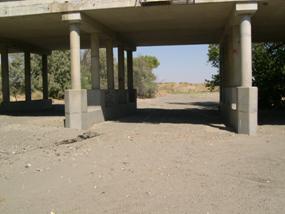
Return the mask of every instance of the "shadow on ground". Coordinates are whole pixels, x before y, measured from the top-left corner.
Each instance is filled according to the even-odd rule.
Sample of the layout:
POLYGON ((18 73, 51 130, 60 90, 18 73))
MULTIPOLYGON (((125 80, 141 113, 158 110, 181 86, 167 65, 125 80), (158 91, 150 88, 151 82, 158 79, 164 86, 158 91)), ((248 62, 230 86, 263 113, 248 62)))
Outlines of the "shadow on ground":
POLYGON ((29 116, 37 117, 46 116, 63 116, 65 115, 64 110, 64 105, 62 104, 53 104, 51 108, 44 110, 36 111, 28 112, 30 111, 22 112, 0 112, 0 115, 15 116, 19 117, 24 116, 22 117, 29 116))
POLYGON ((144 109, 138 109, 135 115, 128 117, 120 119, 119 120, 119 121, 126 122, 133 122, 140 123, 138 122, 153 123, 188 123, 199 124, 218 123, 222 123, 222 122, 219 116, 219 112, 215 110, 203 109, 194 108, 184 109, 162 109, 150 108, 146 108, 144 109))
POLYGON ((209 101, 205 102, 185 102, 187 103, 183 102, 168 102, 168 104, 178 105, 182 105, 189 106, 189 105, 194 106, 199 106, 200 108, 213 109, 217 110, 219 105, 217 102, 212 102, 209 101))
POLYGON ((169 103, 167 104, 191 106, 198 106, 193 108, 175 109, 146 108, 138 109, 137 110, 136 114, 128 117, 118 119, 117 121, 121 122, 138 123, 147 123, 158 124, 163 123, 186 124, 196 124, 205 125, 216 128, 224 130, 232 131, 232 129, 224 126, 223 122, 218 110, 218 104, 215 102, 193 102, 189 103, 169 103))
MULTIPOLYGON (((196 106, 192 108, 174 109, 143 108, 138 109, 134 115, 117 119, 116 121, 120 122, 141 123, 151 123, 155 124, 164 123, 180 123, 201 124, 222 129, 231 130, 230 128, 226 128, 222 125, 224 124, 219 111, 217 102, 170 102, 167 104, 190 106, 196 106)), ((259 117, 258 125, 285 125, 285 110, 260 110, 258 115, 259 117)), ((0 112, 0 115, 16 116, 20 117, 31 116, 35 117, 48 116, 64 116, 64 104, 53 104, 52 108, 44 111, 28 112, 0 112)))
MULTIPOLYGON (((150 108, 146 108, 138 109, 135 115, 119 119, 117 120, 121 122, 140 123, 151 123, 155 124, 164 123, 179 123, 183 124, 183 123, 207 125, 213 127, 226 130, 233 131, 232 128, 224 127, 224 123, 220 115, 218 104, 217 102, 187 102, 189 103, 181 102, 170 102, 167 104, 179 105, 192 106, 196 106, 192 108, 176 109, 166 109, 150 108)), ((279 110, 269 110, 265 111, 260 111, 258 117, 259 115, 259 125, 285 125, 285 111, 279 110)))

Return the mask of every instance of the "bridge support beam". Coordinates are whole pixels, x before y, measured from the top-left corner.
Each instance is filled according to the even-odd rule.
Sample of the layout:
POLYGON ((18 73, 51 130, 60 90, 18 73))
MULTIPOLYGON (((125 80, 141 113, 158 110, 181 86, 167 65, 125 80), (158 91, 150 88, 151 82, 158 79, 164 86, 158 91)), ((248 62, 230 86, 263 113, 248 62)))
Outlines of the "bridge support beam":
POLYGON ((43 95, 43 99, 46 100, 48 99, 48 55, 46 54, 42 54, 42 79, 43 95))
POLYGON ((119 46, 118 49, 118 84, 119 90, 124 90, 125 88, 125 65, 124 50, 122 46, 119 46))
POLYGON ((25 101, 31 101, 31 55, 29 51, 25 51, 24 55, 25 69, 25 101))
POLYGON ((10 102, 10 98, 9 81, 9 57, 8 50, 6 49, 1 52, 1 70, 2 88, 2 102, 4 103, 8 103, 10 102))
POLYGON ((239 14, 240 18, 240 34, 241 56, 241 86, 237 90, 237 103, 238 103, 237 107, 238 115, 237 114, 238 122, 238 133, 247 134, 251 135, 256 133, 257 129, 258 120, 257 116, 258 108, 258 91, 257 87, 252 87, 252 39, 251 18, 252 14, 256 11, 247 11, 239 14))
POLYGON ((92 33, 91 36, 91 77, 92 89, 100 89, 100 69, 99 54, 99 50, 100 46, 99 41, 99 37, 97 33, 92 33))
POLYGON ((107 69, 107 86, 109 90, 114 90, 114 64, 113 47, 113 41, 110 39, 109 39, 106 44, 106 51, 107 69))
POLYGON ((134 103, 136 107, 137 94, 135 89, 134 91, 134 86, 133 81, 134 83, 133 72, 133 52, 132 50, 128 50, 127 53, 127 75, 128 95, 128 99, 130 103, 134 103))
POLYGON ((71 74, 71 89, 65 91, 65 127, 79 129, 84 129, 88 128, 87 119, 87 91, 81 89, 81 83, 80 60, 80 25, 81 17, 80 13, 75 13, 73 14, 66 14, 62 16, 63 21, 68 21, 69 25, 70 32, 69 37, 70 35, 70 40, 71 74))
POLYGON ((128 86, 128 90, 133 90, 134 86, 133 88, 133 51, 129 50, 127 52, 127 72, 128 86))
POLYGON ((75 90, 81 90, 81 83, 80 64, 80 29, 78 24, 71 24, 70 27, 70 43, 71 63, 71 81, 72 89, 75 90))
POLYGON ((257 129, 257 88, 252 86, 252 47, 251 24, 251 17, 257 10, 257 3, 236 3, 236 9, 233 23, 228 28, 223 40, 220 45, 221 59, 221 76, 222 74, 221 83, 221 111, 227 125, 232 126, 237 133, 252 135, 256 133, 257 129))

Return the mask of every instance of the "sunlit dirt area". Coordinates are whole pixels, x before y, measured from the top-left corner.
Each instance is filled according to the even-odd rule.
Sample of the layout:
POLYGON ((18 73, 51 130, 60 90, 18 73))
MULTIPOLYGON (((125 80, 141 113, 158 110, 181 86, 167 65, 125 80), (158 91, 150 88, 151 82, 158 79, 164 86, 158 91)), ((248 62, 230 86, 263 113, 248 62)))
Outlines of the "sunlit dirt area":
POLYGON ((167 95, 153 99, 139 100, 137 114, 114 121, 110 121, 95 125, 89 130, 83 131, 63 128, 64 115, 61 111, 23 115, 0 115, 0 214, 23 214, 40 213, 55 214, 100 213, 116 214, 167 213, 236 214, 241 213, 268 214, 285 213, 285 120, 283 112, 260 112, 258 134, 254 136, 238 135, 224 126, 218 112, 218 93, 197 93, 187 94, 167 95))

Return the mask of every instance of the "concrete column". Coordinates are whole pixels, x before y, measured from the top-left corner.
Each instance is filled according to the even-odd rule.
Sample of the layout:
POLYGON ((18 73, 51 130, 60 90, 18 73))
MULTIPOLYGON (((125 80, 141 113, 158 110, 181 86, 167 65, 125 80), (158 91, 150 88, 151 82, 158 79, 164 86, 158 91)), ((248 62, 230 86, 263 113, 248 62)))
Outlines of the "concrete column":
POLYGON ((247 134, 251 135, 256 133, 257 129, 258 95, 258 90, 256 87, 252 87, 252 43, 251 20, 251 16, 257 11, 258 7, 258 3, 237 3, 236 6, 236 11, 240 19, 240 29, 239 27, 240 35, 240 84, 236 91, 237 114, 237 118, 236 125, 238 134, 239 133, 247 134))
POLYGON ((220 97, 219 95, 220 99, 219 101, 220 103, 220 109, 223 102, 223 92, 224 82, 223 84, 224 79, 223 74, 224 76, 224 42, 221 42, 219 46, 219 67, 220 83, 220 97))
POLYGON ((128 90, 132 90, 134 88, 133 85, 133 52, 129 50, 127 52, 127 72, 128 86, 128 90))
POLYGON ((252 48, 251 25, 251 19, 250 15, 245 14, 241 14, 240 19, 241 20, 240 25, 240 48, 241 52, 240 57, 240 75, 241 79, 240 83, 240 87, 237 88, 237 132, 240 133, 252 135, 256 133, 257 129, 257 122, 258 102, 257 104, 258 96, 258 90, 256 87, 252 87, 252 48))
POLYGON ((78 12, 73 12, 75 13, 62 14, 62 20, 69 23, 70 29, 70 40, 71 62, 71 73, 72 89, 65 91, 65 127, 80 129, 84 129, 90 127, 91 123, 93 120, 92 115, 91 118, 88 111, 87 94, 87 90, 81 88, 80 60, 80 24, 82 21, 82 14, 78 12))
POLYGON ((231 34, 230 44, 231 52, 231 64, 230 83, 232 87, 236 87, 240 85, 241 79, 241 71, 240 73, 241 66, 241 62, 240 43, 240 27, 237 25, 236 25, 232 27, 231 34))
POLYGON ((223 75, 222 79, 223 83, 223 87, 229 87, 230 79, 230 61, 230 54, 229 54, 231 50, 229 48, 229 35, 226 35, 223 40, 223 72, 222 76, 223 75))
POLYGON ((25 67, 25 100, 27 101, 31 101, 31 56, 30 52, 26 51, 24 55, 25 67))
POLYGON ((42 54, 42 79, 43 95, 43 100, 48 99, 48 58, 47 54, 42 54))
POLYGON ((253 134, 256 132, 257 124, 257 88, 251 87, 252 83, 252 64, 251 41, 251 30, 250 15, 253 15, 257 11, 258 7, 256 2, 238 3, 235 6, 235 12, 227 27, 227 31, 223 41, 224 45, 224 51, 223 74, 223 82, 224 86, 222 90, 222 114, 226 124, 234 128, 238 133, 249 134, 253 134))
POLYGON ((125 62, 124 55, 124 49, 122 47, 118 47, 118 76, 119 88, 120 90, 124 90, 125 88, 125 64, 124 60, 125 62))
POLYGON ((98 34, 94 33, 92 34, 91 35, 91 75, 92 89, 100 89, 100 70, 99 53, 99 49, 100 47, 99 42, 99 38, 98 34))
POLYGON ((114 64, 113 49, 113 45, 112 40, 108 40, 106 46, 106 52, 107 68, 107 79, 108 89, 114 89, 114 64))
POLYGON ((251 18, 249 15, 245 15, 241 17, 240 30, 240 34, 241 54, 241 86, 244 87, 251 87, 252 85, 252 45, 251 26, 251 18))
POLYGON ((1 67, 2 73, 1 71, 2 83, 2 94, 3 102, 6 103, 10 102, 10 98, 9 81, 9 63, 8 50, 3 50, 1 53, 1 67))
POLYGON ((70 24, 70 41, 71 61, 71 77, 72 89, 80 90, 81 88, 81 84, 80 65, 80 32, 79 25, 77 24, 70 24))

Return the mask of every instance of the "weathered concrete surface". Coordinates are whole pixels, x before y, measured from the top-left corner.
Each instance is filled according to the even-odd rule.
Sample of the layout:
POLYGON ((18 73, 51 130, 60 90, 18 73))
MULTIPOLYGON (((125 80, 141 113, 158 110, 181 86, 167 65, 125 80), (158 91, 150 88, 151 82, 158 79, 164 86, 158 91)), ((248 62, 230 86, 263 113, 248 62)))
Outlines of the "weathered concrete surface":
POLYGON ((258 88, 254 87, 238 87, 237 90, 237 119, 236 123, 238 124, 237 132, 243 134, 250 134, 248 135, 256 134, 257 130, 258 120, 258 88))
POLYGON ((258 6, 256 3, 244 4, 240 3, 236 5, 231 18, 228 22, 226 30, 220 45, 221 89, 220 102, 221 112, 226 124, 233 128, 237 133, 246 134, 256 134, 257 126, 257 102, 258 98, 257 93, 257 88, 252 87, 252 31, 251 22, 252 16, 257 12, 258 6))
MULTIPOLYGON (((86 10, 118 8, 139 7, 141 6, 140 1, 134 0, 85 0, 81 1, 73 0, 22 0, 12 0, 8 1, 2 0, 0 2, 2 7, 3 7, 0 13, 1 16, 13 16, 26 15, 46 13, 71 12, 76 11, 82 11, 86 10)), ((250 0, 239 0, 241 1, 233 0, 175 0, 172 4, 181 4, 186 5, 190 4, 213 3, 220 3, 243 2, 253 2, 250 0)), ((264 0, 256 0, 256 2, 264 2, 264 0)))
POLYGON ((117 119, 121 117, 135 113, 137 104, 136 101, 136 90, 131 90, 131 94, 128 90, 67 90, 65 93, 65 126, 69 128, 82 129, 88 129, 93 125, 100 122, 104 121, 117 119))
POLYGON ((226 125, 233 128, 237 133, 253 135, 257 133, 258 118, 258 89, 255 87, 224 87, 223 90, 223 94, 221 104, 220 102, 221 115, 226 125))
POLYGON ((258 129, 258 136, 237 135, 226 130, 216 111, 218 95, 175 95, 139 102, 139 106, 147 109, 141 111, 136 115, 125 119, 121 122, 108 122, 95 125, 91 130, 98 132, 99 136, 88 140, 72 144, 56 146, 56 142, 77 137, 82 131, 62 128, 62 117, 16 117, 0 116, 0 214, 60 213, 64 214, 93 213, 120 214, 159 213, 172 214, 176 213, 231 214, 268 214, 285 213, 285 163, 284 159, 285 145, 285 116, 282 112, 277 114, 269 113, 265 118, 261 116, 261 123, 258 129))
POLYGON ((79 129, 85 129, 89 128, 89 124, 86 120, 88 112, 87 97, 87 91, 85 90, 66 90, 65 93, 65 127, 79 129))
POLYGON ((127 115, 134 114, 136 111, 137 104, 136 101, 136 90, 132 90, 133 96, 130 96, 130 94, 128 90, 101 90, 101 106, 104 117, 104 120, 114 120, 127 115))
POLYGON ((238 126, 237 109, 237 88, 235 87, 224 87, 223 89, 223 93, 222 100, 220 104, 221 111, 221 115, 226 125, 233 128, 234 130, 238 130, 238 126))
MULTIPOLYGON (((40 1, 21 1, 5 3, 0 3, 0 37, 1 44, 9 44, 11 51, 13 48, 26 47, 28 43, 34 51, 41 49, 49 49, 68 48, 69 44, 66 38, 68 34, 69 28, 68 24, 61 22, 61 16, 62 12, 75 11, 81 11, 84 15, 92 20, 91 24, 94 28, 102 28, 117 39, 113 42, 117 46, 121 37, 130 44, 138 46, 153 45, 198 44, 219 43, 224 32, 227 23, 234 8, 235 1, 195 1, 195 4, 148 7, 142 7, 135 4, 135 0, 112 1, 100 0, 96 1, 83 1, 79 4, 71 3, 54 3, 44 3, 40 1)), ((285 8, 285 2, 282 0, 276 0, 272 1, 263 1, 259 3, 259 8, 252 21, 253 31, 253 41, 284 41, 285 35, 285 16, 284 12, 285 8)), ((81 25, 82 35, 82 48, 90 48, 90 32, 88 32, 86 25, 90 26, 90 22, 81 25)), ((105 46, 105 38, 101 36, 100 40, 101 47, 105 46)))

